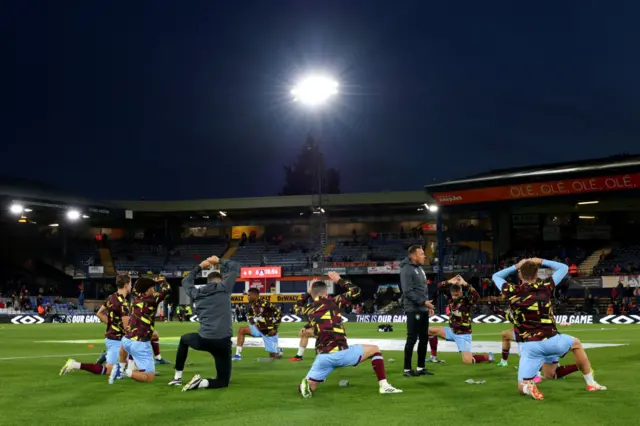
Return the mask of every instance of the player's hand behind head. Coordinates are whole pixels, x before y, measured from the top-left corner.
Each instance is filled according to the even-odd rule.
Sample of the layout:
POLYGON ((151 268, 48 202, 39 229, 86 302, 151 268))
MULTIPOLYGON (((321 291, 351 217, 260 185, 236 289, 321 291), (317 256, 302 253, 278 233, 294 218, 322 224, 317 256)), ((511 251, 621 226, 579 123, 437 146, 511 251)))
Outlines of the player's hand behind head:
POLYGON ((207 269, 211 266, 211 262, 210 264, 209 259, 205 259, 207 260, 202 261, 199 266, 203 269, 207 269))
POLYGON ((333 271, 329 271, 327 275, 328 275, 329 279, 335 283, 337 283, 341 278, 341 277, 337 272, 333 271))
POLYGON ((209 262, 210 263, 214 265, 220 263, 220 260, 218 256, 212 256, 207 259, 209 262))

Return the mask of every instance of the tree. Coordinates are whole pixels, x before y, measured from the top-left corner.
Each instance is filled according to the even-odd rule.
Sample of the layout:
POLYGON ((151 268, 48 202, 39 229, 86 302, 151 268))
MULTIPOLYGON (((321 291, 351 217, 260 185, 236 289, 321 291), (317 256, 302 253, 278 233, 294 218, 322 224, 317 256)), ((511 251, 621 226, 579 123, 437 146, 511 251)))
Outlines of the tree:
POLYGON ((318 193, 319 185, 319 173, 321 173, 322 179, 322 194, 340 194, 340 178, 339 171, 334 168, 327 168, 324 156, 316 140, 309 136, 303 145, 301 151, 292 165, 284 166, 285 176, 285 181, 283 189, 280 195, 312 195, 318 193))

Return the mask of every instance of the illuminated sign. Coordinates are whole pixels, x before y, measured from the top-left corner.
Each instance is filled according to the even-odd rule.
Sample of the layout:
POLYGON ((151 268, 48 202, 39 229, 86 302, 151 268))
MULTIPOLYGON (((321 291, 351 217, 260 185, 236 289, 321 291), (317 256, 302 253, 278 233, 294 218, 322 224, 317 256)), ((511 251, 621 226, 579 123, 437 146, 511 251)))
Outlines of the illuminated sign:
POLYGON ((571 179, 537 183, 522 184, 465 190, 445 192, 437 192, 433 195, 439 205, 451 205, 534 198, 539 197, 566 195, 635 189, 640 187, 640 173, 588 178, 571 179))
POLYGON ((249 267, 241 268, 241 278, 280 278, 282 275, 282 271, 280 266, 267 266, 263 267, 249 267))

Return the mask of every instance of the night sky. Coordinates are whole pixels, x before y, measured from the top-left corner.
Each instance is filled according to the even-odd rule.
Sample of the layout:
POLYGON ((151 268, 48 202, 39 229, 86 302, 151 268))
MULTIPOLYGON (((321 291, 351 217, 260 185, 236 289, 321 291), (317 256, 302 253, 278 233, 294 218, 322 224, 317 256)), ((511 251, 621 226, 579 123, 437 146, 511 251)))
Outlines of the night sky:
POLYGON ((419 190, 424 184, 500 168, 598 157, 640 150, 639 0, 568 1, 433 1, 349 0, 173 1, 1 0, 0 25, 10 31, 9 43, 2 43, 3 114, 0 174, 45 181, 74 194, 103 199, 177 199, 276 195, 283 185, 283 165, 292 161, 309 132, 321 140, 330 165, 341 170, 343 192, 419 190), (291 101, 289 92, 299 75, 318 70, 330 72, 341 82, 341 96, 320 111, 310 111, 291 101))

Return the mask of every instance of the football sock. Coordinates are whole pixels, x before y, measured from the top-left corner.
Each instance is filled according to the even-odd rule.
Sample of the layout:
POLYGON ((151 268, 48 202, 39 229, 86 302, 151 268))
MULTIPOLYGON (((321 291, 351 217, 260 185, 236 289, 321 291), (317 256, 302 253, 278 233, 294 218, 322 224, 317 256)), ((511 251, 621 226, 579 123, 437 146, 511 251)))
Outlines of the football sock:
POLYGON ((86 371, 90 372, 97 375, 101 375, 105 373, 106 369, 102 365, 98 364, 97 364, 80 363, 80 369, 86 371))
POLYGON ((489 355, 485 354, 481 354, 483 355, 473 355, 473 362, 475 363, 479 363, 489 361, 489 355))
POLYGON ((372 367, 379 381, 386 380, 386 375, 384 363, 384 360, 380 352, 378 352, 373 355, 372 360, 372 367))
POLYGON ((561 366, 557 367, 555 375, 556 378, 561 378, 566 376, 574 372, 578 371, 578 366, 574 364, 575 365, 561 366))
POLYGON ((436 336, 430 336, 428 340, 429 342, 431 352, 431 356, 435 358, 437 355, 438 337, 436 336))

